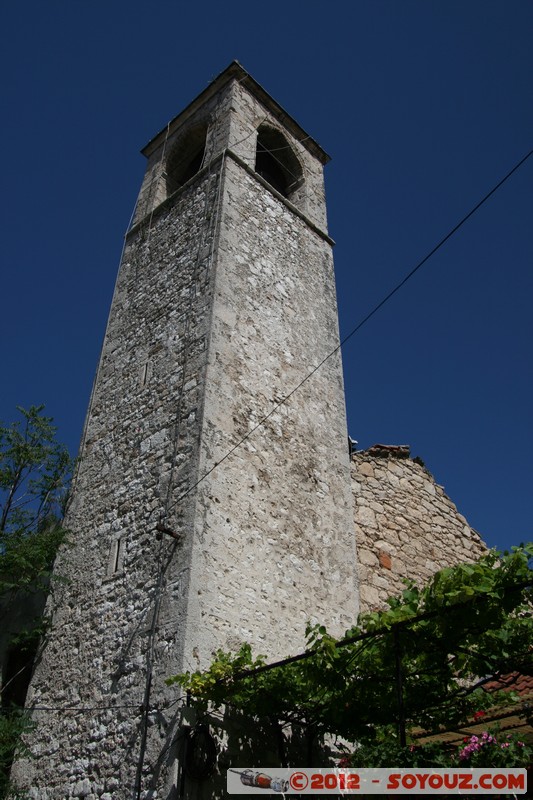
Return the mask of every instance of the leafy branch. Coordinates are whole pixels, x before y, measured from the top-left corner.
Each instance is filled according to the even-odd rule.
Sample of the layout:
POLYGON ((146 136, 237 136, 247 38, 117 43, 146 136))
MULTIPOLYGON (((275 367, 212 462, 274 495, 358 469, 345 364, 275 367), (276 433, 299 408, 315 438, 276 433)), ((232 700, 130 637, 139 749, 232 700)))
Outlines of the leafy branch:
POLYGON ((0 717, 0 797, 22 796, 16 792, 9 779, 10 767, 16 751, 25 748, 21 736, 32 725, 21 709, 38 643, 49 622, 42 612, 56 554, 67 533, 61 524, 71 463, 67 450, 55 441, 56 431, 50 418, 43 415, 43 406, 33 406, 27 410, 19 408, 21 419, 8 426, 0 424, 0 605, 4 623, 0 632, 0 653, 2 660, 2 713, 0 717))
POLYGON ((398 641, 401 653, 403 715, 408 726, 436 730, 459 723, 479 709, 494 705, 496 699, 479 685, 479 676, 497 676, 518 668, 524 671, 533 670, 533 653, 523 645, 533 641, 533 622, 531 611, 533 576, 533 544, 527 544, 502 555, 492 551, 473 564, 462 564, 441 570, 422 588, 408 581, 401 597, 390 598, 386 609, 361 616, 341 640, 332 636, 323 625, 308 626, 306 633, 306 652, 298 657, 267 665, 265 656, 254 657, 247 643, 235 654, 218 651, 206 672, 189 672, 169 678, 168 683, 178 683, 194 696, 199 708, 230 706, 257 717, 275 717, 282 723, 297 722, 313 726, 318 733, 338 735, 353 743, 374 739, 382 728, 398 723, 397 665, 398 641))
POLYGON ((56 552, 65 535, 61 522, 68 481, 72 464, 67 449, 55 441, 56 430, 50 418, 43 415, 43 406, 33 406, 28 410, 18 407, 22 419, 9 426, 0 425, 0 594, 40 590, 49 577, 56 552))

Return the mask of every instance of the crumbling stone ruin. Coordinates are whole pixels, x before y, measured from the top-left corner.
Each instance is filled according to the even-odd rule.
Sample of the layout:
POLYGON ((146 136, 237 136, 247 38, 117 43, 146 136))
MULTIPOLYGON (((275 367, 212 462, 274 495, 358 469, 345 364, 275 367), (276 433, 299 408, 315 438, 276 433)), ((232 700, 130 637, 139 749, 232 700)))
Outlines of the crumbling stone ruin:
POLYGON ((405 586, 402 579, 407 578, 422 584, 443 567, 478 559, 487 549, 477 532, 471 528, 419 458, 411 459, 409 447, 376 445, 367 450, 352 453, 352 480, 355 510, 355 526, 358 555, 360 610, 365 613, 383 607, 387 597, 401 594, 405 586))

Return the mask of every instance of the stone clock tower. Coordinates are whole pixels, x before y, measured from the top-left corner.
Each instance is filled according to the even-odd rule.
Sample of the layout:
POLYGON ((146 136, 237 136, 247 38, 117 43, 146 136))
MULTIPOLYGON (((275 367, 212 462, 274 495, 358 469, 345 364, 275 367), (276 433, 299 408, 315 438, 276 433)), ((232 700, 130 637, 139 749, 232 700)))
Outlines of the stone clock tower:
POLYGON ((206 667, 215 648, 235 649, 245 641, 272 660, 301 651, 306 620, 322 620, 339 635, 355 621, 357 610, 355 542, 341 363, 338 350, 308 377, 339 344, 331 241, 327 232, 323 177, 327 155, 236 61, 143 149, 148 165, 124 251, 87 418, 66 524, 71 531, 70 544, 58 556, 56 572, 68 580, 56 585, 50 604, 52 626, 31 682, 28 700, 37 726, 28 742, 35 757, 17 762, 14 778, 36 798, 128 799, 214 796, 213 782, 180 775, 179 750, 182 698, 164 680, 176 672, 206 667))

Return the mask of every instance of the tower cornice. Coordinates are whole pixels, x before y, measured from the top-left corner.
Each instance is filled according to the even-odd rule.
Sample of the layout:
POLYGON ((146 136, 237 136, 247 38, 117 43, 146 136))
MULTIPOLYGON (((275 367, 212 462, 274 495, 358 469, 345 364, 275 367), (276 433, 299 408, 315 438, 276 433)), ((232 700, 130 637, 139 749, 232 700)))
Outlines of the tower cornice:
POLYGON ((315 157, 324 165, 329 161, 330 157, 310 135, 271 96, 242 66, 238 61, 234 60, 179 114, 175 117, 155 136, 149 141, 141 151, 147 158, 161 145, 165 138, 176 130, 202 106, 226 85, 233 81, 237 81, 247 89, 289 132, 315 157))
POLYGON ((302 219, 311 230, 332 246, 336 245, 335 240, 329 236, 327 232, 314 223, 310 218, 273 187, 229 148, 215 157, 212 162, 205 166, 175 193, 162 202, 146 217, 140 219, 126 231, 125 236, 126 241, 134 237, 147 223, 148 216, 151 221, 175 201, 175 195, 178 195, 188 188, 192 183, 199 180, 208 172, 214 168, 217 163, 227 157, 232 159, 254 179, 260 183, 293 213, 302 219))

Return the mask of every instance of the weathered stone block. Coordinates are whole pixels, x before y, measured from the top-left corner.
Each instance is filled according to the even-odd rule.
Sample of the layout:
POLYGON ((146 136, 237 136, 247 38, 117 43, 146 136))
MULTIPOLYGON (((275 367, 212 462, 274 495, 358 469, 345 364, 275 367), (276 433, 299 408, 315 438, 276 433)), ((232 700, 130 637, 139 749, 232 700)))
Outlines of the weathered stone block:
POLYGON ((395 459, 392 452, 383 451, 380 457, 369 452, 359 451, 352 455, 352 476, 357 540, 360 568, 361 611, 365 611, 381 607, 388 596, 401 594, 403 588, 402 577, 424 583, 438 569, 465 560, 479 557, 486 549, 478 534, 466 525, 464 518, 422 465, 406 457, 395 459), (383 510, 375 516, 376 499, 383 510), (375 485, 373 476, 379 479, 379 495, 375 485))

